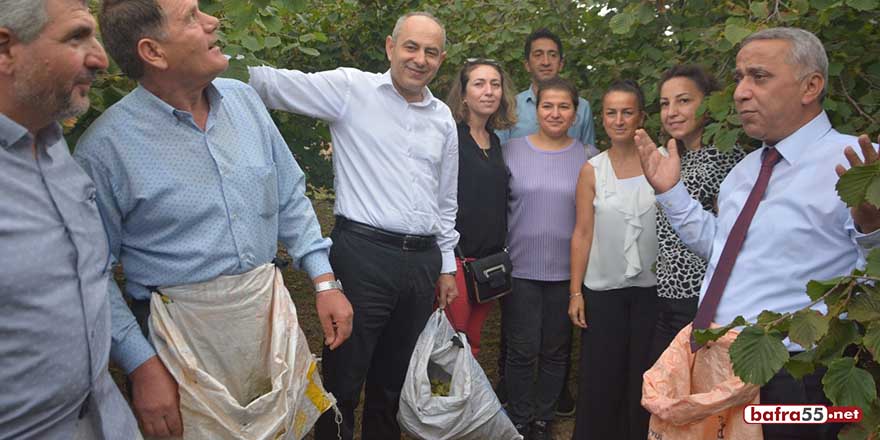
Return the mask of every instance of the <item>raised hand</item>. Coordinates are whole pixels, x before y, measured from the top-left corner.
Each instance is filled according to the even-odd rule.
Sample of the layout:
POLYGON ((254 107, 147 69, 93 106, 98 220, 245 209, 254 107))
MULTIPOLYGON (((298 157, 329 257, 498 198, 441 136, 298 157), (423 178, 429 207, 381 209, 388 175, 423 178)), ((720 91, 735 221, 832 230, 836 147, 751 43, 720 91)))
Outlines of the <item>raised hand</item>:
POLYGON ((655 143, 643 129, 638 129, 635 133, 635 141, 644 174, 650 185, 651 184, 657 194, 661 194, 669 190, 676 185, 680 178, 680 159, 676 143, 674 139, 670 139, 667 148, 668 154, 665 154, 658 149, 655 143))
MULTIPOLYGON (((880 228, 880 209, 867 201, 858 206, 851 208, 851 212, 854 222, 861 232, 866 233, 870 233, 880 228)), ((870 165, 878 162, 878 153, 871 144, 869 136, 864 134, 857 138, 864 158, 864 163, 859 157, 851 146, 846 147, 844 153, 851 167, 852 166, 870 165)), ((836 173, 841 176, 848 170, 842 165, 836 165, 836 173)), ((878 136, 878 143, 880 143, 880 136, 878 136)))

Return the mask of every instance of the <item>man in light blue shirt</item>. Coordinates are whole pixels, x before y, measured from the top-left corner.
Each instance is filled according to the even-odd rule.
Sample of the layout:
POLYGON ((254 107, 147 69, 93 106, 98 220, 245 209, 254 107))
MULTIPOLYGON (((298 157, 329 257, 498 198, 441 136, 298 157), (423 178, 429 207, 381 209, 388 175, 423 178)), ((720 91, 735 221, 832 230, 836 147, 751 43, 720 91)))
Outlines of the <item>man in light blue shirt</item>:
POLYGON ((111 347, 111 307, 108 295, 119 295, 110 270, 107 242, 94 197, 95 187, 71 157, 58 121, 77 116, 89 108, 88 90, 97 71, 107 68, 107 56, 95 37, 95 23, 84 0, 0 0, 0 171, 0 379, 0 439, 139 439, 136 421, 107 370, 111 347))
MULTIPOLYGON (((317 306, 327 344, 332 350, 340 346, 350 334, 352 309, 336 283, 328 259, 329 240, 322 237, 315 213, 305 194, 305 177, 256 93, 249 86, 233 80, 215 79, 229 64, 217 45, 218 19, 199 11, 197 0, 169 2, 105 0, 99 19, 106 47, 125 73, 140 83, 135 90, 104 112, 81 138, 74 155, 96 183, 98 203, 114 257, 124 266, 127 293, 138 303, 149 300, 151 291, 158 286, 174 286, 212 280, 224 275, 243 274, 273 261, 281 240, 297 267, 305 270, 319 287, 317 306)), ((180 435, 182 430, 176 384, 144 336, 130 325, 133 318, 120 297, 115 305, 128 319, 114 321, 115 351, 131 381, 133 405, 145 434, 153 436, 180 435)))
MULTIPOLYGON (((847 160, 845 153, 855 156, 850 147, 858 143, 855 137, 842 134, 833 129, 821 103, 826 91, 828 60, 821 42, 812 33, 796 28, 774 28, 757 32, 744 40, 736 60, 734 101, 746 134, 763 142, 762 148, 748 155, 730 173, 720 187, 717 218, 690 198, 679 178, 679 158, 673 141, 669 145, 669 157, 664 157, 642 130, 636 135, 645 175, 656 191, 658 201, 683 242, 709 262, 701 293, 701 302, 715 271, 729 235, 758 177, 764 151, 773 148, 780 153, 781 159, 774 167, 767 187, 752 220, 715 314, 714 321, 724 326, 740 314, 753 323, 763 309, 786 313, 806 307, 810 302, 804 288, 811 279, 827 279, 846 274, 863 265, 866 251, 880 246, 880 210, 868 204, 850 211, 834 191, 838 176, 834 166, 847 160)), ((798 381, 782 369, 761 390, 761 404, 828 404, 821 385, 823 369, 798 381)), ((839 426, 764 425, 764 438, 800 438, 833 439, 839 426)), ((863 141, 862 148, 869 160, 877 160, 869 142, 863 141)), ((803 347, 786 340, 791 353, 803 351, 803 347)), ((813 307, 824 312, 824 303, 813 307)))
MULTIPOLYGON (((543 28, 535 31, 528 36, 525 43, 524 58, 524 66, 531 76, 531 84, 529 88, 516 95, 517 123, 510 129, 496 131, 503 145, 511 139, 527 136, 538 131, 536 93, 538 81, 557 77, 564 66, 565 61, 561 39, 555 34, 543 28)), ((569 130, 568 135, 573 138, 581 141, 588 150, 588 158, 598 154, 595 144, 595 131, 589 102, 579 97, 576 120, 569 130)))

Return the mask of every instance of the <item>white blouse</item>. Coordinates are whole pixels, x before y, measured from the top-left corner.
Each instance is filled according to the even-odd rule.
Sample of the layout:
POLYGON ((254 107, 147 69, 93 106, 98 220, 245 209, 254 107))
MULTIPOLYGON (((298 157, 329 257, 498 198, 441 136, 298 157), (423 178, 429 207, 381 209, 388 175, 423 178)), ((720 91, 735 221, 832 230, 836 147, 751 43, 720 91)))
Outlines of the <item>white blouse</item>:
POLYGON ((656 214, 654 190, 643 175, 625 179, 617 179, 606 151, 589 160, 595 170, 594 229, 592 244, 584 281, 585 286, 592 290, 607 290, 631 287, 647 287, 656 285, 655 265, 657 257, 658 247, 656 232, 656 214))

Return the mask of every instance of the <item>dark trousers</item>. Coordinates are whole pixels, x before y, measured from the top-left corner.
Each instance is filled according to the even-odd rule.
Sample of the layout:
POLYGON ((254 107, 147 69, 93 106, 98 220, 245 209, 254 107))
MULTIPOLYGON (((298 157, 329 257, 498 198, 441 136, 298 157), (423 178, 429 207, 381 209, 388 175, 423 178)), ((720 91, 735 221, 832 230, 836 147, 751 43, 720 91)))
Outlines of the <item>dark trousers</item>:
MULTIPOLYGON (((400 430, 397 420, 400 393, 414 346, 432 311, 435 295, 435 286, 441 267, 441 258, 439 248, 417 251, 407 251, 377 242, 353 232, 335 228, 331 235, 333 242, 330 253, 330 262, 338 279, 343 283, 345 293, 354 310, 353 330, 350 339, 334 351, 323 349, 322 377, 325 388, 335 396, 342 414, 341 439, 352 440, 354 430, 354 411, 359 403, 361 389, 365 386, 365 398, 361 431, 363 440, 388 440, 400 438, 400 430)), ((316 424, 316 440, 337 439, 337 425, 334 420, 334 411, 327 411, 316 424)))
POLYGON ((678 333, 683 328, 693 321, 696 314, 699 297, 697 296, 690 298, 678 299, 664 298, 658 297, 658 313, 650 350, 648 366, 652 366, 666 349, 678 333))
POLYGON ((631 287, 605 291, 584 290, 587 328, 582 331, 576 423, 573 438, 577 440, 620 439, 647 439, 649 413, 641 407, 642 374, 648 369, 648 354, 657 314, 656 287, 631 287))
POLYGON ((524 424, 536 420, 549 421, 554 418, 556 402, 564 382, 567 356, 566 351, 571 339, 571 323, 567 315, 568 301, 568 281, 550 282, 513 278, 513 292, 502 299, 502 306, 505 316, 507 344, 506 382, 508 398, 508 415, 515 424, 524 424), (534 375, 537 367, 537 381, 534 375))
MULTIPOLYGON (((823 392, 821 381, 826 369, 822 368, 798 380, 794 378, 784 369, 779 372, 765 385, 760 389, 760 398, 761 404, 813 404, 832 405, 823 392)), ((766 424, 762 426, 764 440, 836 440, 842 424, 832 424, 810 425, 804 424, 766 424)))

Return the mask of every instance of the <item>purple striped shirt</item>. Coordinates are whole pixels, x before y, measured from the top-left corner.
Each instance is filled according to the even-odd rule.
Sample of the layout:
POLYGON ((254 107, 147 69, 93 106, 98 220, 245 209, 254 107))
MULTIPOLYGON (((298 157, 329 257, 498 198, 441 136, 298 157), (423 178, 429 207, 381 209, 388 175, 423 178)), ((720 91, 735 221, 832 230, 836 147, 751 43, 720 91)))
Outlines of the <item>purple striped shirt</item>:
POLYGON ((575 193, 579 172, 588 159, 582 143, 576 139, 566 148, 556 151, 542 151, 529 142, 527 137, 511 139, 504 147, 504 157, 510 173, 510 187, 508 245, 513 265, 513 277, 543 281, 562 281, 570 279, 570 241, 575 222, 575 193))

